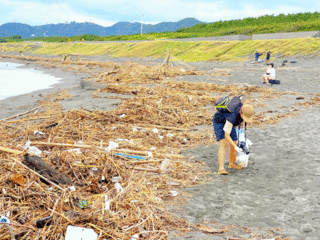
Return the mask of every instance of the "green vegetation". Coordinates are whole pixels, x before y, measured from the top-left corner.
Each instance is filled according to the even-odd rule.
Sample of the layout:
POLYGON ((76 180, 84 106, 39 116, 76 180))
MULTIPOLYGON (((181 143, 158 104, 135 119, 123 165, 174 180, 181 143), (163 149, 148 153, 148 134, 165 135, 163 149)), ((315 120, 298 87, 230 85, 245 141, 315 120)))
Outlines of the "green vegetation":
POLYGON ((13 35, 15 36, 6 37, 2 37, 0 38, 0 42, 13 42, 24 41, 21 37, 20 35, 13 35))
POLYGON ((304 13, 273 16, 268 15, 256 18, 247 18, 242 20, 222 21, 209 24, 200 24, 189 28, 181 29, 175 32, 128 35, 120 36, 101 37, 92 34, 70 37, 43 37, 33 38, 31 43, 17 43, 24 40, 17 36, 9 38, 5 38, 6 43, 0 43, 0 47, 5 51, 32 51, 37 54, 61 55, 71 53, 78 53, 82 55, 99 55, 108 54, 114 57, 165 57, 167 50, 174 56, 180 60, 188 62, 201 61, 241 61, 253 58, 253 54, 257 48, 262 52, 266 52, 267 48, 272 50, 272 56, 279 54, 286 56, 311 54, 320 55, 320 38, 288 39, 283 40, 235 41, 215 41, 189 42, 167 41, 162 39, 217 36, 240 34, 245 34, 283 32, 311 31, 320 30, 320 13, 315 12, 313 13, 304 13), (87 41, 94 41, 134 40, 156 40, 147 42, 133 43, 99 43, 91 44, 87 41), (38 44, 32 43, 32 41, 42 41, 42 44, 38 44), (69 38, 71 42, 76 41, 80 41, 80 43, 67 43, 69 38), (81 42, 83 40, 88 42, 81 42))
MULTIPOLYGON (((127 35, 113 36, 105 36, 103 37, 91 34, 70 37, 69 36, 70 41, 80 41, 83 39, 86 41, 107 41, 130 40, 145 40, 168 39, 184 38, 205 37, 232 35, 236 35, 240 34, 247 35, 266 33, 293 32, 310 31, 320 31, 320 12, 308 13, 289 14, 287 15, 281 14, 276 16, 272 15, 267 15, 255 18, 246 18, 241 20, 221 21, 206 24, 205 22, 194 26, 172 32, 155 33, 127 35)), ((15 39, 11 37, 11 39, 7 39, 8 42, 17 41, 34 41, 57 42, 68 42, 68 37, 38 37, 30 39, 15 39)))
POLYGON ((147 42, 131 43, 46 43, 42 43, 36 50, 32 51, 34 43, 1 43, 0 46, 5 51, 31 51, 35 54, 62 55, 72 53, 77 53, 81 55, 101 55, 108 54, 113 57, 146 57, 165 58, 167 50, 178 59, 186 62, 205 61, 242 61, 252 59, 256 48, 261 52, 265 52, 270 48, 272 52, 272 58, 276 55, 288 56, 307 55, 320 55, 320 38, 300 38, 298 39, 266 40, 228 41, 212 41, 190 42, 171 41, 159 40, 147 42))
MULTIPOLYGON (((176 32, 172 32, 141 34, 101 37, 93 34, 88 34, 70 37, 70 41, 80 41, 83 39, 86 41, 106 41, 129 40, 146 40, 167 39, 182 38, 205 37, 232 35, 242 34, 247 35, 266 33, 291 32, 312 31, 320 31, 320 12, 308 13, 289 14, 287 15, 281 14, 276 16, 272 15, 267 15, 255 18, 246 18, 241 20, 221 21, 207 24, 203 23, 188 28, 177 30, 176 32)), ((23 40, 54 42, 67 42, 69 37, 36 37, 38 38, 26 39, 23 40)), ((15 42, 15 39, 11 40, 15 42)))

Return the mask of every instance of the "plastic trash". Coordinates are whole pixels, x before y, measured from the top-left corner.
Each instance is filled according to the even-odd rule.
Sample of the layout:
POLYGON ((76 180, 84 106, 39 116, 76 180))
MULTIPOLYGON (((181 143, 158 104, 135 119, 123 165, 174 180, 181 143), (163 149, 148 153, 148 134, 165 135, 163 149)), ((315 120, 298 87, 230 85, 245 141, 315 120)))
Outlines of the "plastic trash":
POLYGON ((34 134, 46 135, 45 134, 47 133, 40 132, 42 131, 34 130, 34 134))
POLYGON ((89 205, 90 203, 91 205, 91 202, 86 200, 82 200, 81 202, 74 202, 77 206, 83 209, 88 207, 89 205))
POLYGON ((117 138, 116 141, 121 142, 128 142, 130 140, 126 139, 117 138))
POLYGON ((107 193, 105 196, 105 209, 106 211, 110 210, 110 203, 107 193))
POLYGON ((28 152, 29 154, 38 155, 36 156, 41 156, 42 155, 42 151, 39 149, 33 146, 31 146, 32 147, 29 147, 28 152))
MULTIPOLYGON (((241 153, 236 153, 236 164, 242 167, 247 167, 248 163, 249 157, 250 154, 246 154, 243 152, 241 153)), ((253 144, 250 140, 245 138, 245 134, 243 129, 236 129, 237 134, 240 142, 246 142, 246 146, 249 150, 249 147, 253 145, 253 144)))
POLYGON ((115 142, 111 141, 109 141, 109 146, 106 148, 104 149, 108 152, 112 151, 110 150, 113 149, 120 147, 119 146, 119 144, 115 142))
POLYGON ((72 187, 68 187, 68 188, 71 192, 76 191, 76 190, 75 186, 70 186, 72 187))
POLYGON ((68 226, 67 229, 66 233, 65 240, 95 240, 98 238, 98 234, 95 233, 93 229, 84 228, 71 226, 68 226))
POLYGON ((159 131, 159 130, 155 128, 151 131, 154 133, 158 133, 159 131))
POLYGON ((115 183, 115 187, 118 193, 122 192, 123 190, 122 185, 121 187, 120 183, 116 182, 118 183, 115 183))
POLYGON ((69 152, 75 152, 77 154, 81 154, 82 153, 80 149, 81 148, 73 148, 75 149, 70 149, 66 151, 69 152))
POLYGON ((0 216, 0 226, 2 224, 6 224, 10 223, 10 221, 7 217, 3 216, 0 216))
POLYGON ((172 137, 174 136, 170 133, 169 133, 165 136, 168 137, 172 137))
POLYGON ((152 151, 157 149, 155 147, 151 147, 150 150, 152 151))
POLYGON ((31 146, 31 141, 27 141, 25 145, 24 144, 23 149, 27 150, 29 154, 31 154, 35 155, 40 156, 42 155, 42 151, 39 149, 33 146, 31 146))
POLYGON ((161 141, 163 138, 163 136, 159 135, 158 136, 161 141))
POLYGON ((115 155, 124 157, 136 159, 141 160, 146 160, 146 157, 133 155, 124 154, 120 153, 116 153, 115 155))
POLYGON ((181 72, 186 72, 186 69, 180 69, 181 72))
POLYGON ((117 183, 121 182, 121 177, 117 176, 118 177, 112 177, 112 181, 113 183, 117 183))
POLYGON ((181 183, 170 181, 166 183, 169 185, 177 186, 181 185, 179 184, 181 183))
POLYGON ((139 235, 138 234, 134 234, 131 238, 130 240, 138 240, 139 239, 139 235))
POLYGON ((152 152, 148 151, 147 154, 148 152, 148 156, 149 158, 153 158, 153 156, 152 152))
POLYGON ((170 191, 172 197, 173 196, 174 197, 178 195, 178 192, 173 190, 170 191))
POLYGON ((126 116, 127 115, 123 114, 118 117, 121 118, 122 118, 126 116))

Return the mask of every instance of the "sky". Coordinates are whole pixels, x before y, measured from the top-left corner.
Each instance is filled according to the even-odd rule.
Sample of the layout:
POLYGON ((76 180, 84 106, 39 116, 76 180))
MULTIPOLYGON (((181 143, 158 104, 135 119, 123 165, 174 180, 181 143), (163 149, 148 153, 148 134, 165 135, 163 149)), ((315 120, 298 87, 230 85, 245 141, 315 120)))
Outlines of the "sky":
POLYGON ((302 12, 320 12, 320 1, 316 0, 309 0, 305 1, 297 0, 201 0, 160 0, 158 1, 150 0, 70 0, 0 0, 0 25, 10 22, 16 22, 23 23, 35 26, 53 23, 80 22, 92 22, 106 27, 121 21, 134 22, 141 22, 143 13, 143 23, 155 24, 161 22, 175 22, 185 18, 192 17, 204 22, 213 22, 223 20, 243 19, 249 17, 256 17, 264 15, 297 13, 302 12))

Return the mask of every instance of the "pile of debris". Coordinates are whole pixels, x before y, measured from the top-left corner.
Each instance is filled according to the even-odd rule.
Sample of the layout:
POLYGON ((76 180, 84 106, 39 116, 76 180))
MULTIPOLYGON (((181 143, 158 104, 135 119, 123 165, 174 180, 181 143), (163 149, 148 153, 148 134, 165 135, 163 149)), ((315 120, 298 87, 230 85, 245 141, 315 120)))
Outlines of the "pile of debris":
MULTIPOLYGON (((78 109, 64 112, 58 100, 66 99, 71 96, 65 91, 49 96, 38 109, 0 121, 1 151, 1 166, 0 185, 1 197, 0 212, 2 224, 0 228, 0 239, 74 239, 85 232, 94 239, 166 239, 170 230, 178 230, 184 232, 196 230, 212 233, 224 233, 228 228, 215 229, 189 223, 184 220, 173 217, 168 210, 169 204, 183 205, 187 195, 178 189, 207 181, 209 173, 204 170, 203 163, 184 158, 180 150, 214 142, 213 131, 195 130, 198 125, 212 125, 213 105, 218 98, 227 94, 248 96, 246 100, 257 106, 264 105, 261 101, 269 96, 272 90, 251 86, 219 85, 208 83, 197 83, 173 80, 177 76, 207 73, 163 66, 143 66, 132 63, 119 64, 108 62, 64 62, 33 57, 18 57, 48 67, 61 67, 73 71, 88 71, 93 78, 106 86, 96 91, 92 97, 104 98, 99 95, 103 92, 119 93, 133 96, 125 99, 114 111, 78 109), (261 93, 260 98, 250 98, 251 93, 261 93)), ((259 126, 264 115, 260 114, 255 117, 254 124, 259 126)), ((273 91, 273 96, 281 95, 273 91)))

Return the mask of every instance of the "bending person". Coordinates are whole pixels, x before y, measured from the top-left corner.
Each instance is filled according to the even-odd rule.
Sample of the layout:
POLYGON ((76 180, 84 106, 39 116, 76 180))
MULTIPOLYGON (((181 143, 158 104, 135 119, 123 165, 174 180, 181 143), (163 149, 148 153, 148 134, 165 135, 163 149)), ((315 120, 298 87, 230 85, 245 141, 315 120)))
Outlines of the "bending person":
POLYGON ((251 105, 242 103, 240 97, 233 97, 228 106, 228 111, 224 109, 218 109, 214 116, 213 121, 214 130, 216 138, 219 143, 218 158, 219 167, 218 174, 224 175, 228 175, 228 172, 225 170, 224 165, 228 145, 230 145, 229 156, 229 168, 242 169, 242 167, 236 165, 236 152, 242 152, 242 149, 237 146, 237 135, 235 127, 240 125, 244 121, 251 124, 254 111, 254 107, 251 105))

